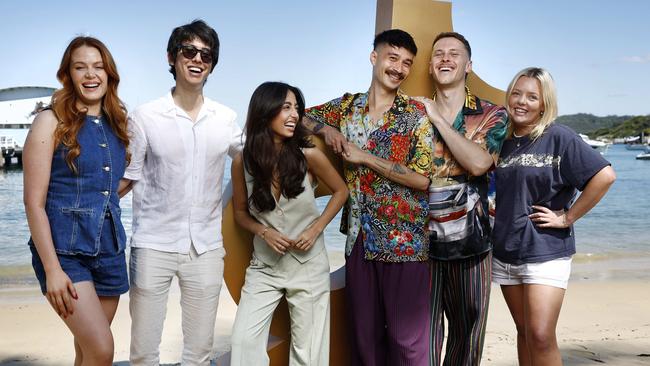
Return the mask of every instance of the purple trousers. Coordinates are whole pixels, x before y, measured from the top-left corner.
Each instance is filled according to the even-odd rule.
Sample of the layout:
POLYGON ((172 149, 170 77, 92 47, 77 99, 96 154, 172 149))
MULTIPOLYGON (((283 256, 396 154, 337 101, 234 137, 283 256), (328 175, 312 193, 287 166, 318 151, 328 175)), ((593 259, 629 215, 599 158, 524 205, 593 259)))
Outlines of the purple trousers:
POLYGON ((352 334, 351 357, 351 365, 380 366, 429 366, 430 288, 431 275, 428 262, 414 262, 394 263, 365 260, 364 250, 360 235, 357 239, 350 256, 346 258, 346 303, 349 322, 352 334))

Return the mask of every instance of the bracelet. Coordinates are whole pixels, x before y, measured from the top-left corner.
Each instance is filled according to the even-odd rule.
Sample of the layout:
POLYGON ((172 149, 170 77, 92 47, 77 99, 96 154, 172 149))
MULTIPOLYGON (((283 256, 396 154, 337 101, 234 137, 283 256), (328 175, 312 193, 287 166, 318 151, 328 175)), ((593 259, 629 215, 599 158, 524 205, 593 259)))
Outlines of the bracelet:
POLYGON ((270 229, 267 227, 266 226, 262 232, 261 231, 260 237, 264 240, 265 240, 265 236, 266 232, 270 229))

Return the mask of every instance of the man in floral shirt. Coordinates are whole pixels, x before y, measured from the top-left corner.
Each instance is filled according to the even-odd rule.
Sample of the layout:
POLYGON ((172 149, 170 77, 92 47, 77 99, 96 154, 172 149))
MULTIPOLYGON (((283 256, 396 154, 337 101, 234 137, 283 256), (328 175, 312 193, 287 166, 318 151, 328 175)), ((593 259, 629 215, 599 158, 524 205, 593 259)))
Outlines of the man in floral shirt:
POLYGON ((428 235, 426 231, 428 175, 430 171, 432 147, 432 129, 422 105, 401 92, 398 88, 409 74, 417 48, 411 36, 402 30, 388 30, 376 36, 370 58, 373 66, 373 78, 367 93, 349 94, 308 110, 303 123, 314 132, 323 136, 327 144, 343 157, 345 177, 350 193, 341 224, 341 231, 347 235, 346 252, 346 296, 352 331, 352 365, 427 365, 429 357, 429 298, 428 235))
POLYGON ((431 219, 428 227, 431 233, 432 282, 431 297, 432 312, 431 329, 431 353, 432 365, 441 365, 441 351, 444 335, 444 319, 446 315, 450 330, 448 340, 444 365, 479 365, 483 346, 491 282, 491 252, 487 194, 488 188, 487 172, 493 168, 505 136, 507 128, 507 113, 505 108, 480 99, 472 94, 466 86, 466 78, 471 69, 471 49, 467 40, 460 34, 453 32, 446 32, 438 35, 434 41, 429 70, 435 82, 434 99, 422 99, 429 117, 435 128, 436 136, 432 168, 429 202, 431 219))

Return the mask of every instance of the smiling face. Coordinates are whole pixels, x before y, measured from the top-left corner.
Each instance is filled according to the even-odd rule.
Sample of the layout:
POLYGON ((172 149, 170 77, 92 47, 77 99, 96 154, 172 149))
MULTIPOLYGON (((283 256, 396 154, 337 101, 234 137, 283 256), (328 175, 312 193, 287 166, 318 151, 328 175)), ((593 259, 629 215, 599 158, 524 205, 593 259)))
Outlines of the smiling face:
POLYGON ((295 94, 290 90, 289 90, 280 111, 273 119, 270 123, 270 128, 273 133, 274 142, 279 143, 288 138, 292 138, 299 120, 299 115, 298 111, 299 107, 295 94))
POLYGON ((104 68, 104 63, 101 54, 97 48, 82 45, 71 52, 70 75, 74 89, 79 98, 76 106, 81 109, 87 108, 90 115, 97 115, 100 113, 103 99, 106 93, 108 85, 108 76, 104 68))
MULTIPOLYGON (((172 55, 168 55, 169 64, 174 66, 176 74, 176 83, 185 86, 202 88, 212 68, 212 62, 205 62, 201 56, 201 52, 197 52, 191 59, 188 59, 180 48, 174 52, 176 52, 176 59, 174 62, 172 55)), ((196 37, 190 41, 183 42, 181 46, 192 46, 198 50, 203 50, 211 53, 209 48, 200 38, 196 37)))
POLYGON ((373 82, 378 83, 388 90, 397 90, 401 84, 409 75, 413 61, 414 55, 405 48, 393 46, 386 44, 382 44, 377 47, 377 49, 372 51, 370 58, 373 68, 373 82))
POLYGON ((513 86, 508 98, 508 110, 511 122, 513 123, 514 131, 517 135, 525 135, 529 134, 538 122, 544 111, 543 97, 540 83, 537 79, 525 76, 521 76, 513 86))
POLYGON ((429 66, 429 72, 433 77, 437 85, 442 86, 449 86, 451 87, 465 84, 465 78, 472 68, 472 64, 467 50, 461 41, 452 37, 440 38, 434 45, 429 66))

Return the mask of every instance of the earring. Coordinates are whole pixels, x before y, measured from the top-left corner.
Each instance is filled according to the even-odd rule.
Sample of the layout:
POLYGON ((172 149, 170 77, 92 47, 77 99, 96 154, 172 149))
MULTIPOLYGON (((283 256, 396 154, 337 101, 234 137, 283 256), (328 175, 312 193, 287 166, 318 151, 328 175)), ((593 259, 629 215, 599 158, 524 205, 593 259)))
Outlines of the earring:
POLYGON ((543 116, 544 115, 544 111, 541 111, 540 114, 540 116, 543 116))

